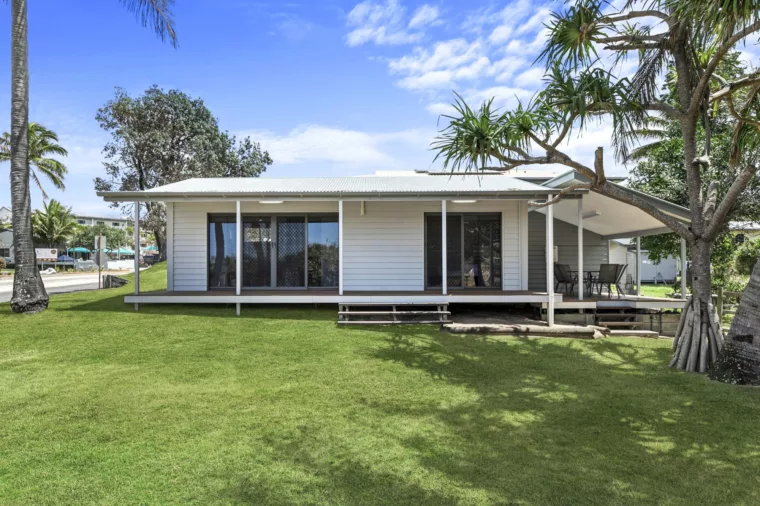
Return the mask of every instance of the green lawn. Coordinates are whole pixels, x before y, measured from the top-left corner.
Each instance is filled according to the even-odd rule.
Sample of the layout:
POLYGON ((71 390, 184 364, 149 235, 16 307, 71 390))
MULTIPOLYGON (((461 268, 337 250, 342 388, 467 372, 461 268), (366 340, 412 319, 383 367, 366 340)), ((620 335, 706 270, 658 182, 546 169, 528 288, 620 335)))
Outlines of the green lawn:
POLYGON ((662 284, 641 284, 641 295, 647 297, 668 298, 668 296, 674 292, 672 285, 662 284))
MULTIPOLYGON (((336 328, 334 308, 246 308, 239 319, 229 307, 144 307, 137 313, 120 301, 129 288, 52 297, 49 311, 35 316, 11 315, 7 304, 0 305, 0 500, 4 504, 485 504, 760 504, 760 390, 711 383, 703 376, 674 372, 665 367, 670 354, 668 340, 626 339, 583 340, 467 337, 448 335, 432 327, 377 328, 336 328)), ((160 289, 165 272, 159 266, 143 274, 144 287, 160 289)))

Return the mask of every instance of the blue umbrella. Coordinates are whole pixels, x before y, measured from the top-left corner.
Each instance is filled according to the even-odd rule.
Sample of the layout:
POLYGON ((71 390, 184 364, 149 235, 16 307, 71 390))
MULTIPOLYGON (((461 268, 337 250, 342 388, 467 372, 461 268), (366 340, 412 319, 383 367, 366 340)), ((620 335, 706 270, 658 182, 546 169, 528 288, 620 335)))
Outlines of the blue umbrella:
POLYGON ((66 253, 90 253, 92 252, 88 249, 83 247, 77 247, 73 248, 69 248, 66 253))
POLYGON ((58 263, 59 262, 73 262, 76 260, 75 259, 67 255, 62 255, 57 258, 58 263))

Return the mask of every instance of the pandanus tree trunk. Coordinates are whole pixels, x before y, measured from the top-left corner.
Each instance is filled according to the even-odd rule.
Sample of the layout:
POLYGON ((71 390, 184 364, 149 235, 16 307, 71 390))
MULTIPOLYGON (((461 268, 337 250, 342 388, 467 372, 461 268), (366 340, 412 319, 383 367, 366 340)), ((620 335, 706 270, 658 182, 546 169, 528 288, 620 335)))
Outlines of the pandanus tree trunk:
POLYGON ((710 378, 717 380, 735 384, 760 385, 760 260, 754 268, 748 285, 743 295, 724 346, 717 361, 710 372, 710 378))
POLYGON ((46 309, 48 305, 48 297, 37 267, 32 235, 31 208, 29 185, 28 140, 28 116, 29 94, 28 65, 27 0, 12 0, 12 53, 11 140, 11 190, 13 237, 15 256, 15 268, 13 292, 11 307, 15 313, 35 313, 46 309))
POLYGON ((673 343, 674 355, 669 366, 679 369, 694 372, 706 373, 717 359, 720 351, 723 347, 724 341, 718 315, 711 298, 711 283, 710 262, 712 243, 700 240, 696 240, 691 246, 692 296, 684 309, 673 343))

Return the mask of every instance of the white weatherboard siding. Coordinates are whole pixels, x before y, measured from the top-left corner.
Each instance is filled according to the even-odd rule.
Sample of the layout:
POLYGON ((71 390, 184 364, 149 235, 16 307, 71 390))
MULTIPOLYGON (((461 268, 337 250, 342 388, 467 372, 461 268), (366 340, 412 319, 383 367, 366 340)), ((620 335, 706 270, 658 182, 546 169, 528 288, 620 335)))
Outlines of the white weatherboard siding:
MULTIPOLYGON (((365 215, 361 215, 359 201, 344 202, 344 290, 349 291, 424 291, 424 213, 440 213, 440 201, 365 201, 365 215)), ((207 288, 207 214, 212 213, 235 213, 235 202, 211 202, 205 203, 175 202, 173 213, 173 285, 175 291, 199 291, 207 288)), ((504 290, 521 290, 523 285, 521 263, 519 200, 492 200, 468 204, 448 203, 448 213, 500 212, 502 216, 502 274, 504 290)), ((256 202, 242 202, 242 214, 338 213, 338 202, 311 201, 307 202, 286 202, 282 204, 260 204, 256 202)))
MULTIPOLYGON (((393 202, 373 202, 365 202, 365 215, 361 215, 359 202, 344 202, 344 290, 349 291, 375 290, 380 291, 406 290, 413 291, 424 290, 424 214, 429 213, 440 213, 441 206, 439 201, 393 202)), ((502 274, 504 290, 520 290, 522 286, 520 262, 520 225, 519 200, 494 200, 467 204, 448 203, 446 214, 500 212, 502 216, 502 274)))

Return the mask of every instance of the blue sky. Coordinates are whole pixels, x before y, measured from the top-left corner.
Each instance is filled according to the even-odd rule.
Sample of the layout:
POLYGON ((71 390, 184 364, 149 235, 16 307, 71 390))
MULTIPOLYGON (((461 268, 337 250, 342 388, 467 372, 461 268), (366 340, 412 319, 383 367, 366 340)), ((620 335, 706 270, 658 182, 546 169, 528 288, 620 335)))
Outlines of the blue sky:
MULTIPOLYGON (((202 97, 223 128, 239 135, 249 135, 269 150, 275 162, 265 177, 286 177, 370 174, 377 170, 431 169, 433 156, 428 147, 436 132, 438 115, 446 111, 454 89, 474 103, 493 97, 504 107, 529 98, 541 84, 542 66, 532 64, 541 46, 545 22, 553 5, 526 1, 498 2, 476 6, 473 2, 351 1, 326 2, 219 0, 215 2, 178 0, 174 12, 180 47, 175 50, 141 27, 117 0, 38 0, 29 3, 31 90, 31 119, 58 131, 63 145, 69 150, 67 192, 49 191, 50 195, 82 213, 115 214, 94 193, 92 179, 102 173, 101 150, 107 139, 94 119, 97 109, 110 99, 117 85, 136 95, 153 84, 202 97)), ((600 124, 571 142, 567 152, 589 158, 595 146, 608 144, 609 126, 600 124)), ((6 86, 0 88, 0 115, 4 132, 9 126, 9 50, 0 51, 6 86)), ((0 3, 0 26, 10 29, 9 5, 0 3)), ((0 205, 10 203, 7 186, 0 186, 0 205)), ((8 163, 0 167, 0 181, 8 181, 8 163)), ((33 191, 33 207, 41 206, 41 196, 33 191)), ((623 168, 610 169, 614 162, 608 156, 608 172, 619 173, 623 168)))

